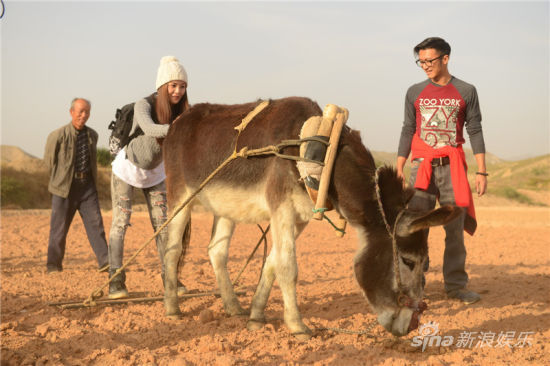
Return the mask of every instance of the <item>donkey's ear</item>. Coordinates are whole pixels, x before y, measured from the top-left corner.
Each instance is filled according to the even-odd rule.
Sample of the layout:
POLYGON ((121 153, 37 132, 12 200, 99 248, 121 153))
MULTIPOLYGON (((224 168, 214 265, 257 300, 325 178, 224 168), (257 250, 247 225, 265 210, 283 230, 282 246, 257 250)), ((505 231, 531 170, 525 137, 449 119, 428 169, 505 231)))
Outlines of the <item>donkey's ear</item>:
POLYGON ((383 212, 389 224, 393 226, 398 213, 405 207, 403 191, 403 183, 401 178, 399 178, 395 169, 389 166, 383 166, 379 168, 378 167, 375 178, 381 206, 380 208, 383 212))
POLYGON ((434 226, 444 225, 460 216, 463 210, 462 208, 455 206, 444 206, 431 211, 418 218, 414 219, 409 225, 408 229, 409 233, 411 233, 434 226))
POLYGON ((404 190, 403 194, 405 205, 411 200, 414 195, 416 191, 414 188, 408 187, 404 190))

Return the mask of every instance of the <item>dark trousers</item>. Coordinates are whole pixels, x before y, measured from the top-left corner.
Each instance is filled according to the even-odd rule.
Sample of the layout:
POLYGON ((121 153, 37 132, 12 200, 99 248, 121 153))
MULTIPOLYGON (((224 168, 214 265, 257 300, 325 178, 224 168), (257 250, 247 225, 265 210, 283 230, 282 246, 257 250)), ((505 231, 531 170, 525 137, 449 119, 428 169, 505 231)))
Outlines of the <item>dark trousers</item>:
POLYGON ((47 267, 62 270, 62 263, 65 252, 67 234, 72 221, 77 210, 79 211, 81 217, 91 246, 97 259, 99 267, 101 267, 108 263, 108 250, 103 222, 100 210, 98 196, 96 188, 91 179, 81 182, 74 178, 69 195, 66 199, 52 194, 52 208, 48 249, 47 267))
MULTIPOLYGON (((446 292, 464 288, 468 281, 468 276, 465 270, 466 254, 466 249, 464 243, 464 227, 465 209, 461 216, 445 225, 444 228, 446 234, 444 255, 443 262, 443 273, 445 285, 446 292)), ((455 205, 454 192, 451 180, 450 169, 450 165, 446 165, 433 168, 432 177, 427 191, 416 190, 415 194, 408 204, 408 207, 413 210, 430 210, 434 208, 436 204, 436 200, 439 199, 440 205, 455 205)), ((419 164, 413 161, 410 178, 410 185, 414 187, 419 164)))

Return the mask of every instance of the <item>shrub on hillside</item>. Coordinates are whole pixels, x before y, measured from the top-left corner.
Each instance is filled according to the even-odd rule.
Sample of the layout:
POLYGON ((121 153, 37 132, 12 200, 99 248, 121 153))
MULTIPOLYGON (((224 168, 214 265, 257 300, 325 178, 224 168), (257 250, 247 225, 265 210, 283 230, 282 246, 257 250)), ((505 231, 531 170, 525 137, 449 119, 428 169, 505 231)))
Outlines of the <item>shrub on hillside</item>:
POLYGON ((1 206, 4 208, 20 208, 24 209, 39 208, 49 208, 51 205, 51 196, 48 191, 47 187, 49 178, 46 172, 37 172, 31 173, 10 168, 2 167, 1 182, 1 206))
MULTIPOLYGON (((47 209, 51 208, 51 195, 48 190, 49 174, 46 169, 31 172, 2 165, 1 174, 1 192, 0 203, 2 208, 13 209, 47 209)), ((110 209, 111 205, 110 188, 110 174, 111 176, 110 163, 111 158, 108 149, 100 148, 98 151, 98 166, 97 188, 101 209, 110 209)))
POLYGON ((113 159, 112 158, 110 153, 108 149, 104 148, 97 148, 97 163, 101 166, 110 166, 111 163, 113 159))
POLYGON ((514 188, 506 186, 507 187, 498 187, 491 192, 498 196, 499 196, 521 203, 536 206, 545 206, 539 202, 536 202, 527 196, 519 192, 514 188))

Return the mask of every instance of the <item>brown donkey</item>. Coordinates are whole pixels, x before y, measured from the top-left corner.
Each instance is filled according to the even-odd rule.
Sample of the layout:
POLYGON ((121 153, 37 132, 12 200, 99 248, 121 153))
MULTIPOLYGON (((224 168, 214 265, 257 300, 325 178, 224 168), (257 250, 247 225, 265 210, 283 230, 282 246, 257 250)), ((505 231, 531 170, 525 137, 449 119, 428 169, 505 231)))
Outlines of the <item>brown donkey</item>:
MULTIPOLYGON (((207 186, 168 225, 169 236, 165 258, 166 272, 165 307, 167 316, 178 318, 181 314, 176 293, 177 264, 188 242, 185 230, 189 224, 192 204, 200 204, 215 215, 208 252, 217 280, 225 311, 230 315, 245 314, 235 294, 227 269, 229 243, 236 223, 270 221, 273 244, 252 301, 247 328, 253 330, 261 328, 265 322, 264 311, 273 283, 276 278, 283 294, 285 323, 292 333, 303 339, 309 338, 312 332, 303 322, 297 305, 296 284, 298 275, 295 241, 313 215, 313 205, 307 194, 294 161, 268 155, 235 160, 223 168, 207 186)), ((345 127, 342 132, 328 194, 335 208, 358 231, 359 247, 355 257, 355 275, 370 304, 377 313, 379 323, 394 335, 402 336, 418 326, 418 317, 425 307, 422 301, 422 268, 427 256, 427 237, 424 229, 449 222, 460 213, 460 209, 446 206, 429 212, 413 212, 406 209, 406 204, 413 192, 405 189, 392 168, 382 168, 375 180, 375 164, 372 156, 361 142, 358 132, 345 127), (392 249, 392 238, 397 254, 392 249)), ((173 123, 163 144, 169 214, 192 194, 209 174, 234 152, 237 133, 234 129, 258 103, 237 105, 197 104, 173 123)), ((318 105, 307 98, 291 97, 273 101, 255 117, 238 138, 237 151, 246 146, 251 149, 279 144, 282 140, 297 139, 303 124, 309 117, 323 114, 318 105)), ((298 147, 287 147, 284 154, 299 155, 298 147)))

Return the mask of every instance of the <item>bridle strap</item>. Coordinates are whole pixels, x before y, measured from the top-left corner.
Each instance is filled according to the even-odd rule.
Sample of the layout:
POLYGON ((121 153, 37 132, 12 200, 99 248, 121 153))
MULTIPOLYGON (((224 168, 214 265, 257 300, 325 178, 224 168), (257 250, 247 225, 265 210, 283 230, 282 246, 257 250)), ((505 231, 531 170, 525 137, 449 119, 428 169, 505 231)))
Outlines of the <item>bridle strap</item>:
POLYGON ((404 293, 400 274, 399 265, 398 252, 396 238, 396 232, 398 223, 405 211, 405 209, 400 210, 397 216, 395 221, 393 230, 392 230, 385 213, 383 208, 381 195, 379 183, 379 174, 380 168, 377 168, 375 175, 375 187, 376 195, 380 212, 387 232, 392 240, 393 263, 394 269, 394 274, 396 281, 399 293, 398 298, 398 304, 402 305, 406 305, 409 301, 409 297, 404 293))

